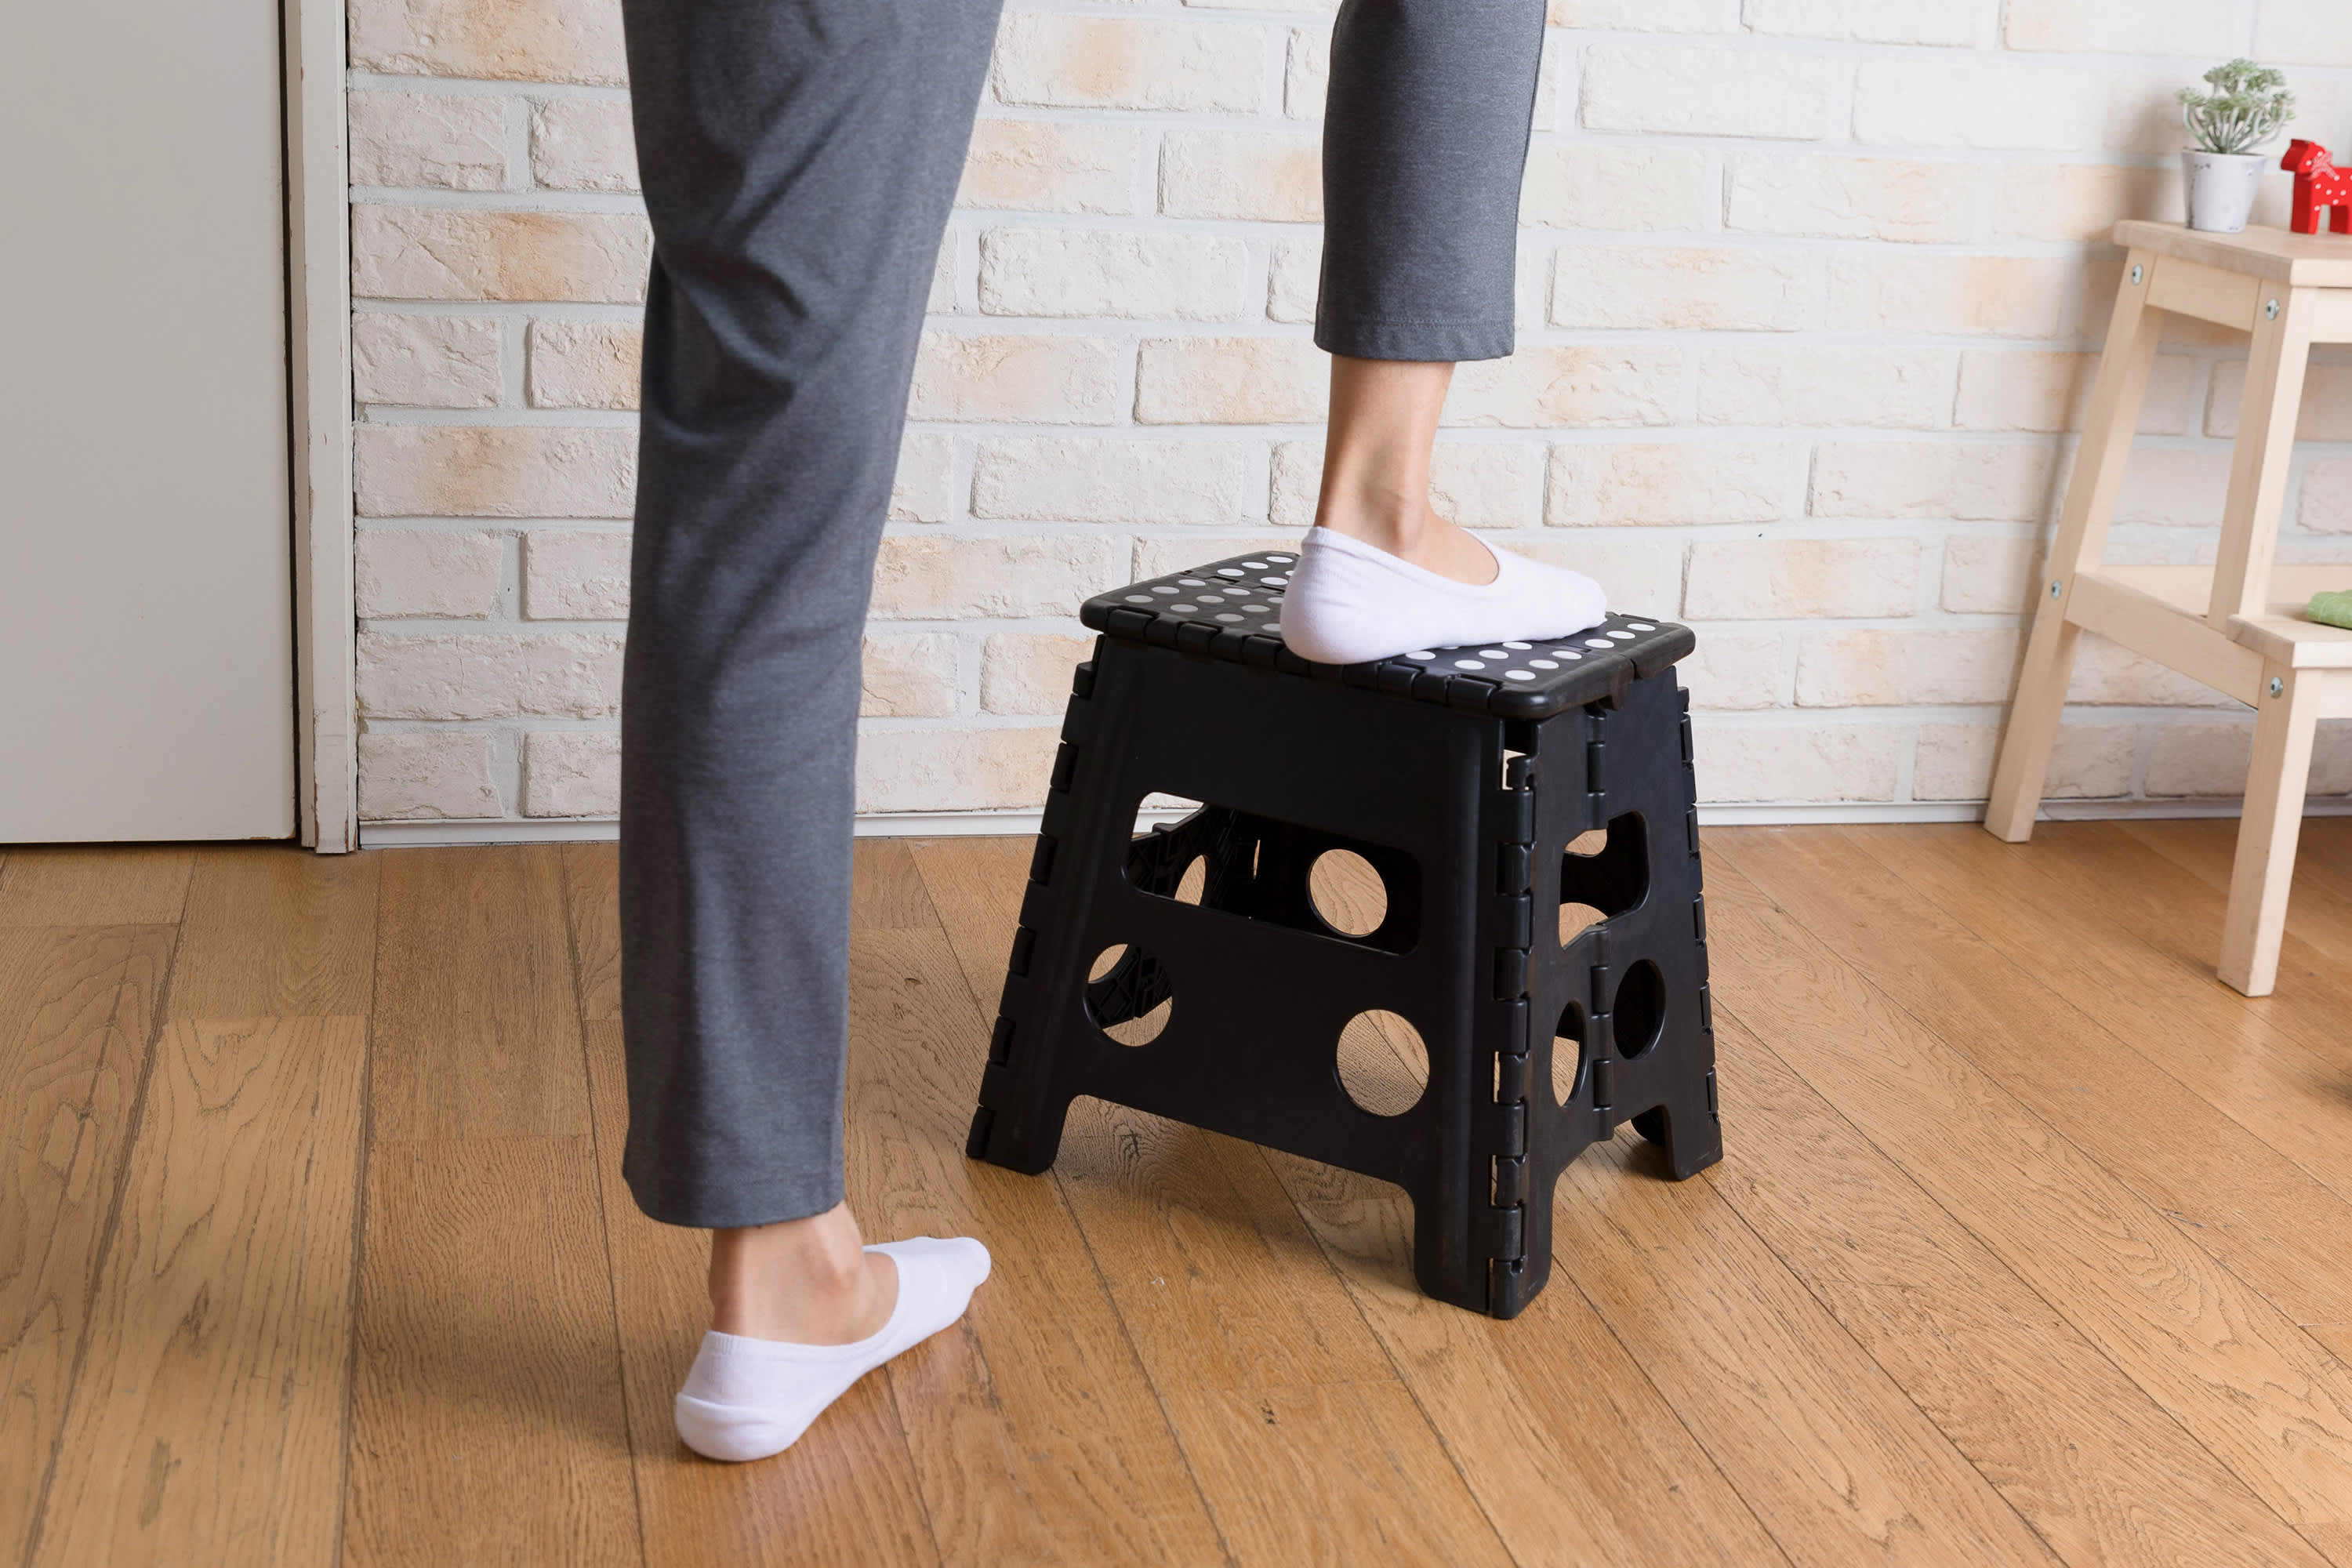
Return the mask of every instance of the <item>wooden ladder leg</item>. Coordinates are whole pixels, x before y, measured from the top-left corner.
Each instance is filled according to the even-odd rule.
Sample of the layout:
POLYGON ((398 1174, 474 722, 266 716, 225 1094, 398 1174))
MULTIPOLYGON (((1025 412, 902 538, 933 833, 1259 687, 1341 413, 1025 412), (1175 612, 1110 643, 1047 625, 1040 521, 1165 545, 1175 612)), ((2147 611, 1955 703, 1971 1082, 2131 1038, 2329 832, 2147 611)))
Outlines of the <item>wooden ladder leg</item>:
POLYGON ((2264 289, 2252 329, 2250 356, 2206 621, 2218 631, 2228 633, 2231 616, 2261 615, 2267 607, 2269 583, 2315 321, 2315 290, 2272 286, 2264 289))
POLYGON ((2265 668, 2225 921, 2219 975, 2224 982, 2248 996, 2269 995, 2274 986, 2320 705, 2319 697, 2329 672, 2294 669, 2271 662, 2265 668))
POLYGON ((2074 662, 2080 630, 2067 616, 2075 575, 2099 565, 2160 331, 2161 314, 2145 305, 2156 259, 2142 250, 2128 254, 2057 535, 2037 593, 2036 616, 1996 767, 1985 819, 1986 829, 2010 843, 2031 837, 2074 662))

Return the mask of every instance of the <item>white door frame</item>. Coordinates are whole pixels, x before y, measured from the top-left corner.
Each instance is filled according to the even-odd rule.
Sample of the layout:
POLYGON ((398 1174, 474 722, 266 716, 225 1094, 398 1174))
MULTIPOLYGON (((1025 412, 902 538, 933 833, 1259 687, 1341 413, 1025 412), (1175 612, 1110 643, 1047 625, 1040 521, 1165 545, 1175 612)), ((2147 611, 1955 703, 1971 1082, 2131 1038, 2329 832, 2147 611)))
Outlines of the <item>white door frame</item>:
POLYGON ((301 843, 327 854, 358 848, 351 377, 345 13, 344 0, 282 0, 286 112, 289 398, 292 469, 298 814, 301 843))

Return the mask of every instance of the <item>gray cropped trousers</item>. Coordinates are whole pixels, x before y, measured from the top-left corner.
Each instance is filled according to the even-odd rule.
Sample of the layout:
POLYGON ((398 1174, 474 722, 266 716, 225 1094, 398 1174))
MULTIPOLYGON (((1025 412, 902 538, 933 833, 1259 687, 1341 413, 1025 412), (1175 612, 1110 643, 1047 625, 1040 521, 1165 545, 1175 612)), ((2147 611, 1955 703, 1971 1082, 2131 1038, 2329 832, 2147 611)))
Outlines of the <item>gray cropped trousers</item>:
MULTIPOLYGON (((862 635, 926 299, 996 28, 1000 0, 623 0, 635 137, 654 245, 646 304, 640 458, 624 680, 620 918, 630 1121, 623 1171, 646 1214, 680 1226, 744 1226, 812 1216, 840 1203, 855 754, 862 635)), ((1431 362, 1500 357, 1512 352, 1516 220, 1540 48, 1545 0, 1345 0, 1335 24, 1324 146, 1326 234, 1316 342, 1337 355, 1431 362)))

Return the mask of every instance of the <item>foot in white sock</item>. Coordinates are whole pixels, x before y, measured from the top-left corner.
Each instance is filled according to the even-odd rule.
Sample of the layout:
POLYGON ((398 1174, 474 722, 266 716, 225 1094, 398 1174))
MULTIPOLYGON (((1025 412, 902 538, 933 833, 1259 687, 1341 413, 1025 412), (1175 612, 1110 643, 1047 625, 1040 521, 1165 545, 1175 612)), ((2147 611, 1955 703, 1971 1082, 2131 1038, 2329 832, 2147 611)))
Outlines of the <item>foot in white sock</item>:
POLYGON ((1476 585, 1454 581, 1328 528, 1310 529, 1281 606, 1283 641, 1300 657, 1316 662, 1346 665, 1392 658, 1408 650, 1447 647, 1513 639, 1534 641, 1560 637, 1599 624, 1606 616, 1605 592, 1592 579, 1488 546, 1498 568, 1492 582, 1476 585))
POLYGON ((897 1304, 882 1330, 864 1340, 838 1345, 799 1344, 709 1331, 674 1407, 677 1430, 688 1447, 711 1459, 740 1461, 766 1458, 791 1447, 818 1415, 867 1372, 956 1321, 992 1268, 988 1250, 975 1239, 919 1237, 866 1247, 893 1258, 898 1279, 897 1304))

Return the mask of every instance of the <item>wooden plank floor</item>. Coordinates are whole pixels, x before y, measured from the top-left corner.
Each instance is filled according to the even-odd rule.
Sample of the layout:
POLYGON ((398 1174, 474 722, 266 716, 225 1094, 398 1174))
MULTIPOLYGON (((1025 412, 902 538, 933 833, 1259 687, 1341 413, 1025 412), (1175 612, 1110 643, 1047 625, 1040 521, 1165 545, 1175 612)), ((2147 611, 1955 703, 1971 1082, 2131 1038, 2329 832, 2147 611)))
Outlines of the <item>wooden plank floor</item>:
POLYGON ((967 1320, 852 1391, 792 1453, 745 1468, 702 1463, 675 1442, 667 1404, 699 1335, 701 1239, 639 1215, 617 1173, 625 1121, 614 855, 609 847, 509 847, 316 857, 268 847, 8 850, 0 873, 0 1562, 1091 1563, 2352 1563, 2352 821, 2309 824, 2277 994, 2249 1002, 2213 979, 2233 824, 2047 824, 2022 847, 1962 826, 1723 830, 1706 836, 1727 1160, 1678 1185, 1629 1131, 1577 1162, 1559 1184, 1551 1288, 1507 1325, 1427 1301, 1410 1280, 1411 1207, 1382 1184, 1105 1104, 1079 1105, 1052 1174, 1029 1179, 964 1160, 961 1146, 1030 851, 1010 839, 859 844, 846 1176, 874 1233, 977 1233, 998 1258, 967 1320))

